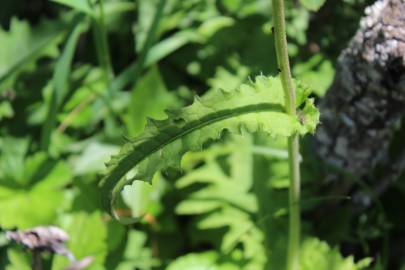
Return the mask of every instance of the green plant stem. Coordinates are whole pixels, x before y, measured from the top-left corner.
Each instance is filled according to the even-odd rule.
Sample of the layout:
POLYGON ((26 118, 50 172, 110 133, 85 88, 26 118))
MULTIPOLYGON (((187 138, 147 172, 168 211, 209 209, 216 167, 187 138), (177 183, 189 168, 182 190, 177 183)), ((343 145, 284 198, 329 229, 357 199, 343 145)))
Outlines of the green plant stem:
POLYGON ((299 139, 298 135, 294 135, 288 138, 289 165, 290 177, 289 200, 289 237, 287 259, 287 270, 298 270, 299 268, 300 235, 300 178, 300 170, 298 157, 299 155, 299 139))
POLYGON ((109 47, 107 37, 107 33, 105 23, 104 0, 99 0, 99 14, 97 19, 95 19, 95 30, 96 38, 95 36, 96 44, 96 48, 99 60, 102 67, 105 73, 106 81, 109 82, 114 78, 114 74, 111 62, 110 55, 109 47))
MULTIPOLYGON (((300 234, 300 178, 299 155, 299 138, 297 134, 288 138, 289 167, 290 177, 289 200, 289 235, 287 255, 287 270, 299 270, 300 234)), ((287 113, 293 116, 296 116, 296 103, 295 90, 291 75, 289 60, 288 56, 287 43, 284 8, 284 0, 272 0, 273 14, 273 19, 275 38, 275 44, 278 64, 281 74, 282 85, 284 92, 285 104, 287 113)))
POLYGON ((111 85, 114 78, 115 77, 111 61, 105 21, 104 0, 98 0, 98 16, 93 18, 93 31, 96 50, 98 60, 103 71, 103 75, 106 87, 106 93, 104 94, 107 108, 109 112, 105 120, 105 131, 108 136, 114 136, 114 134, 117 129, 118 124, 116 122, 117 114, 114 110, 112 103, 113 97, 112 89, 111 85))
POLYGON ((33 250, 32 253, 32 258, 31 269, 34 270, 42 270, 42 264, 41 253, 39 251, 33 250))

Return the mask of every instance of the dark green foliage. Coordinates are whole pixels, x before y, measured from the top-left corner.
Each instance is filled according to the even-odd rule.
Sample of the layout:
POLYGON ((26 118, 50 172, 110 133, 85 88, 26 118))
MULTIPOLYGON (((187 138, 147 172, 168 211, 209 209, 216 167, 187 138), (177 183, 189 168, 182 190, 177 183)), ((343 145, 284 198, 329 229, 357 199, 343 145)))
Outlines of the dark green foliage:
MULTIPOLYGON (((333 79, 335 59, 355 30, 363 9, 370 1, 361 0, 333 1, 286 1, 287 9, 289 48, 294 76, 300 80, 298 101, 302 115, 297 120, 284 114, 282 91, 279 83, 270 21, 271 13, 270 0, 85 0, 29 0, 2 0, 0 7, 0 269, 15 270, 30 269, 31 253, 4 238, 3 230, 53 224, 65 229, 70 236, 68 247, 78 259, 93 255, 94 260, 88 269, 146 270, 151 269, 186 270, 193 269, 284 269, 288 209, 287 204, 288 170, 285 136, 295 132, 303 134, 314 131, 318 116, 312 101, 322 97, 333 79), (105 208, 110 208, 111 188, 118 183, 116 216, 139 220, 135 225, 122 226, 101 208, 100 197, 104 199, 105 208), (122 145, 126 145, 120 155, 106 166, 111 156, 119 153, 122 145), (107 184, 100 195, 100 180, 107 184), (119 165, 128 160, 128 166, 119 165), (148 180, 151 184, 137 180, 148 180)), ((341 200, 324 198, 322 189, 324 165, 313 157, 310 140, 305 137, 303 154, 303 231, 301 265, 303 270, 399 269, 405 264, 402 247, 404 231, 403 213, 404 177, 398 180, 379 201, 380 206, 364 210, 361 214, 352 212, 353 201, 334 205, 333 211, 317 213, 328 203, 341 200)), ((43 253, 44 269, 63 270, 69 263, 65 257, 43 253)), ((401 155, 403 133, 399 133, 392 150, 393 158, 401 155)), ((375 178, 384 178, 384 172, 376 171, 375 178)), ((355 186, 361 190, 370 183, 355 186)))

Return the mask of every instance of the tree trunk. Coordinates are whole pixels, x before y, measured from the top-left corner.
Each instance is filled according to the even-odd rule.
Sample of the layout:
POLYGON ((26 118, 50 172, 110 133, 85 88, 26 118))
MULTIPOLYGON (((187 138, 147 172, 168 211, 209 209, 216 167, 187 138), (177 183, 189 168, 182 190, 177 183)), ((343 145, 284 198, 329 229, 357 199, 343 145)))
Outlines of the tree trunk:
POLYGON ((316 139, 318 153, 323 160, 338 168, 349 172, 359 177, 369 174, 376 164, 384 160, 387 155, 389 145, 405 111, 405 0, 380 0, 366 9, 366 16, 361 20, 359 29, 339 58, 336 75, 333 84, 320 104, 321 116, 321 124, 317 132, 316 139))

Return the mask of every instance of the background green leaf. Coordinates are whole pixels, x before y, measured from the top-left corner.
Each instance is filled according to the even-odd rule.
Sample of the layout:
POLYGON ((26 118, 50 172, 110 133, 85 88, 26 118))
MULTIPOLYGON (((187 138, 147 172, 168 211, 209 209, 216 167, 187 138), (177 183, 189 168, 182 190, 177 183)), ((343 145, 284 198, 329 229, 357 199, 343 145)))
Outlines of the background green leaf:
POLYGON ((320 9, 325 2, 327 0, 300 0, 301 4, 308 9, 312 11, 316 11, 320 9))

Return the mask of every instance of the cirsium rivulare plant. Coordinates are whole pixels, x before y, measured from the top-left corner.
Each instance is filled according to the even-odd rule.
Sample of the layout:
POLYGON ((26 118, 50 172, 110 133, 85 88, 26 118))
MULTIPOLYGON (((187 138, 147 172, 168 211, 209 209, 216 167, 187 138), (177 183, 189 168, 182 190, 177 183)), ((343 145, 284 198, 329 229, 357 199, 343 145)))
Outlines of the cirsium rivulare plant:
POLYGON ((215 94, 205 97, 196 97, 192 105, 178 110, 167 111, 168 118, 164 120, 149 120, 144 132, 123 146, 121 152, 112 158, 107 167, 108 171, 100 183, 102 194, 103 207, 122 223, 130 223, 138 220, 131 216, 124 216, 114 208, 122 190, 136 180, 141 180, 150 182, 154 174, 158 171, 170 168, 180 168, 180 162, 183 155, 188 151, 200 151, 208 141, 219 139, 225 130, 229 132, 239 134, 259 132, 263 132, 273 136, 282 136, 288 138, 288 144, 290 175, 291 180, 290 184, 289 209, 290 214, 288 260, 287 265, 289 270, 298 270, 298 265, 300 229, 300 217, 299 196, 300 190, 299 153, 299 135, 313 132, 319 120, 319 113, 313 104, 313 100, 308 97, 310 92, 308 88, 295 81, 291 77, 287 49, 284 14, 284 3, 280 0, 272 0, 277 58, 281 72, 281 76, 275 77, 258 76, 251 82, 231 91, 218 90, 215 94), (303 108, 298 118, 297 111, 298 107, 303 108))
MULTIPOLYGON (((289 235, 287 255, 287 270, 299 270, 299 264, 300 232, 300 177, 299 154, 299 135, 296 133, 289 136, 288 141, 289 170, 290 174, 289 199, 289 235)), ((296 93, 291 74, 287 46, 287 40, 286 33, 284 0, 272 0, 272 5, 276 52, 278 65, 280 70, 280 76, 283 88, 285 100, 286 112, 293 117, 297 117, 296 100, 296 93)))

